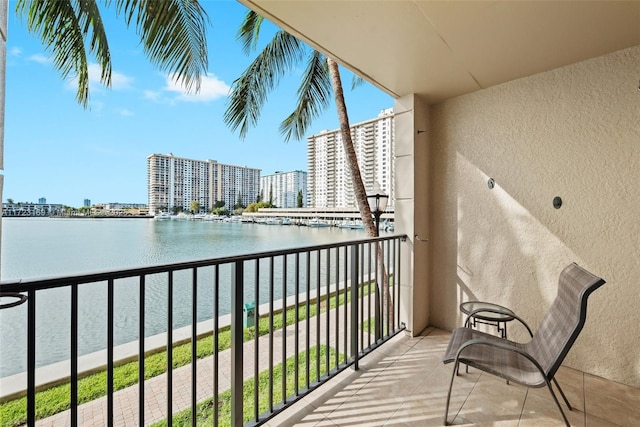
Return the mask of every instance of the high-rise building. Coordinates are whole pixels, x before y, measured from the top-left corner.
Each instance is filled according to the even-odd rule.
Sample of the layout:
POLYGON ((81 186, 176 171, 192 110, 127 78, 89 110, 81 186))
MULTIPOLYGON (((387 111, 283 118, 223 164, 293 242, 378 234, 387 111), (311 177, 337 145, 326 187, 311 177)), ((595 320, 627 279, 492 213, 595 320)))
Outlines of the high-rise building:
POLYGON ((148 177, 147 176, 149 213, 153 215, 159 212, 172 212, 176 210, 189 211, 192 200, 199 202, 201 211, 207 212, 213 208, 217 202, 222 201, 227 209, 231 210, 240 202, 244 205, 256 201, 259 193, 260 177, 260 169, 222 164, 212 160, 203 161, 176 157, 172 155, 153 154, 147 157, 148 177))
POLYGON ((302 197, 302 207, 307 207, 307 172, 296 170, 297 171, 285 172, 276 171, 273 175, 262 176, 260 180, 260 196, 263 201, 269 201, 278 208, 294 208, 298 207, 298 194, 301 193, 302 197))
MULTIPOLYGON (((340 129, 325 131, 308 137, 308 207, 355 207, 357 203, 355 198, 340 129)), ((394 207, 394 116, 393 109, 384 109, 376 118, 355 124, 351 126, 351 135, 358 160, 361 175, 366 191, 372 191, 377 181, 383 192, 389 195, 388 207, 394 207)))

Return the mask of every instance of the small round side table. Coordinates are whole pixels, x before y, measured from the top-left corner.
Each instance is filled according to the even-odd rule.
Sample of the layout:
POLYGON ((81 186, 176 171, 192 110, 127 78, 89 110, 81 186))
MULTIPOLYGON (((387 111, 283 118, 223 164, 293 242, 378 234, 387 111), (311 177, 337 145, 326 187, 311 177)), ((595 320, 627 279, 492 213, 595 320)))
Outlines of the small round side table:
POLYGON ((460 311, 468 316, 464 326, 471 324, 475 329, 478 323, 487 324, 496 327, 498 332, 502 338, 507 339, 507 322, 514 320, 515 313, 505 307, 492 303, 477 301, 471 301, 460 304, 460 311), (482 310, 483 311, 475 312, 478 310, 482 310))

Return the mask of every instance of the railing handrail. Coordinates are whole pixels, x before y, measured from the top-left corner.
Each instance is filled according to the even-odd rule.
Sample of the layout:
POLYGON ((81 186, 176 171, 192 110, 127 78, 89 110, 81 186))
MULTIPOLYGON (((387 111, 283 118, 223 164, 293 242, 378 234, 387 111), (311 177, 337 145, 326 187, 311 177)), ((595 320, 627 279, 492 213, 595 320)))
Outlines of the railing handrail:
POLYGON ((60 276, 34 278, 0 281, 0 292, 5 293, 25 292, 31 290, 38 290, 49 289, 66 286, 73 284, 93 283, 113 279, 120 279, 134 276, 147 275, 215 265, 228 264, 239 261, 246 261, 263 258, 280 256, 319 250, 356 245, 366 243, 407 238, 406 234, 396 234, 387 236, 350 240, 332 243, 274 250, 228 256, 224 257, 206 258, 196 260, 155 265, 144 267, 137 267, 125 269, 117 269, 60 276))

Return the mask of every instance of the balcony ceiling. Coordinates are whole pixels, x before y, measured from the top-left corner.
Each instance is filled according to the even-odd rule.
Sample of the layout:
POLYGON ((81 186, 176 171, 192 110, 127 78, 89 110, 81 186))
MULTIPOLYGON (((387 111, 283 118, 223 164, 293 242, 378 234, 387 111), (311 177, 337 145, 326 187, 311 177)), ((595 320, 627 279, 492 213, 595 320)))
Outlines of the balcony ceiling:
POLYGON ((344 1, 310 0, 239 0, 244 4, 327 55, 395 97, 412 93, 421 94, 432 104, 449 98, 640 44, 640 1, 434 1, 428 0, 344 1))

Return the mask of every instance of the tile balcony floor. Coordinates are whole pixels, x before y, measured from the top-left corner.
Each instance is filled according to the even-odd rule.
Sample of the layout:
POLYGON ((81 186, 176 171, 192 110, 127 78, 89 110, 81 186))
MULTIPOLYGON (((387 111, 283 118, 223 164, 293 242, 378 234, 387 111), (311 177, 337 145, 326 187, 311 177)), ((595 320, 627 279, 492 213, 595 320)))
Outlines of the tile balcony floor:
MULTIPOLYGON (((283 413, 268 421, 268 426, 443 426, 444 407, 453 364, 443 365, 442 358, 449 340, 449 333, 429 327, 421 336, 413 338, 401 333, 361 360, 359 371, 349 369, 305 397, 283 413)), ((546 388, 530 389, 514 384, 507 385, 505 381, 473 369, 466 373, 461 368, 461 374, 454 382, 449 418, 456 425, 531 426, 564 426, 558 410, 546 388)), ((574 409, 570 411, 563 407, 571 424, 577 426, 640 426, 640 389, 623 385, 563 366, 556 376, 574 409)))

